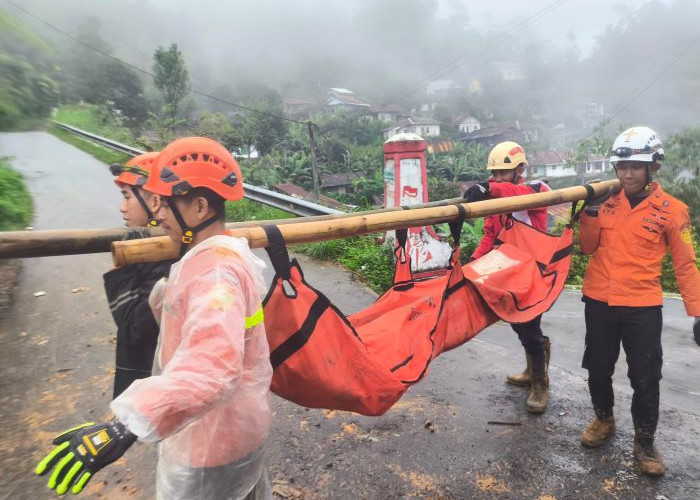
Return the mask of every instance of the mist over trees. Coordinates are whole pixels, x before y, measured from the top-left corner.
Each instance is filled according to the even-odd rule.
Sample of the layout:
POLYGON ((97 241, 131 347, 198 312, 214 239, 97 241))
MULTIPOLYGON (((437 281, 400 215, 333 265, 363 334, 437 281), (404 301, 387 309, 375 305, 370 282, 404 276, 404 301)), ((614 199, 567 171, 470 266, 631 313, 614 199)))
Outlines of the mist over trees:
MULTIPOLYGON (((400 104, 410 109, 430 79, 451 79, 465 87, 477 80, 482 91, 461 105, 488 116, 540 120, 553 124, 570 122, 587 102, 601 103, 610 114, 626 103, 689 43, 700 15, 700 6, 697 0, 652 1, 627 10, 615 18, 600 19, 591 11, 590 22, 599 25, 599 35, 592 51, 583 58, 573 33, 565 44, 548 41, 545 21, 480 25, 470 19, 469 9, 454 1, 447 15, 439 12, 439 1, 403 0, 399 9, 393 0, 370 0, 338 5, 316 2, 285 2, 278 0, 251 2, 150 2, 66 0, 62 2, 26 0, 22 6, 88 44, 144 69, 151 67, 151 56, 158 47, 176 43, 188 64, 193 86, 208 93, 252 83, 270 87, 285 97, 324 97, 328 87, 346 87, 375 102, 400 104), (519 82, 503 82, 493 63, 518 63, 525 78, 519 82)), ((619 121, 638 120, 672 132, 698 117, 699 70, 700 44, 695 44, 659 81, 619 115, 619 121)), ((75 76, 81 66, 99 67, 98 54, 88 54, 71 40, 19 12, 11 13, 40 35, 60 54, 62 71, 75 87, 96 88, 90 82, 75 76)))
MULTIPOLYGON (((431 172, 450 182, 471 180, 483 175, 478 164, 486 152, 459 144, 458 118, 469 115, 485 123, 526 123, 539 130, 539 137, 527 146, 528 150, 567 149, 573 158, 601 152, 621 127, 638 124, 650 125, 666 137, 700 122, 700 46, 696 25, 700 15, 700 0, 651 1, 617 9, 613 15, 601 16, 592 1, 587 20, 598 37, 584 45, 572 31, 564 40, 552 41, 548 17, 536 9, 519 17, 497 16, 487 23, 458 0, 362 0, 347 2, 261 0, 256 2, 87 0, 23 0, 21 10, 9 4, 0 7, 0 88, 0 125, 13 128, 26 117, 45 117, 56 104, 99 105, 103 119, 130 128, 136 141, 154 148, 178 133, 195 133, 215 138, 233 150, 255 149, 272 170, 255 167, 250 175, 268 183, 288 175, 303 184, 309 179, 306 121, 311 118, 318 127, 319 168, 326 173, 356 172, 364 175, 363 186, 374 183, 381 160, 382 130, 388 123, 364 120, 350 114, 328 115, 324 108, 330 87, 346 87, 371 104, 397 106, 413 116, 429 116, 442 123, 440 139, 457 140, 451 155, 431 155, 431 172), (429 85, 436 80, 454 85, 437 103, 429 104, 429 85), (310 116, 290 116, 287 101, 309 102, 310 116)), ((686 169, 698 165, 677 156, 686 169)), ((571 5, 557 6, 563 17, 571 5)))

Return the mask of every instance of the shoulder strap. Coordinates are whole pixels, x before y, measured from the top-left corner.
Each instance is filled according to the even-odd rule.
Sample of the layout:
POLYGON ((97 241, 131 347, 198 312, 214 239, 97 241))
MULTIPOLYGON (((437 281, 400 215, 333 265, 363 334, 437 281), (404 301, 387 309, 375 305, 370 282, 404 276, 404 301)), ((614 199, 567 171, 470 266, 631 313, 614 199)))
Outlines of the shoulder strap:
POLYGON ((462 229, 466 218, 466 212, 464 208, 461 204, 457 204, 456 206, 458 210, 458 216, 454 219, 448 223, 455 247, 460 245, 460 241, 462 229))
POLYGON ((583 203, 577 210, 578 201, 573 201, 572 203, 570 219, 566 227, 571 228, 574 224, 578 222, 582 211, 584 210, 589 201, 595 197, 595 191, 591 185, 587 183, 582 186, 586 189, 587 195, 583 203))
POLYGON ((263 228, 267 236, 268 242, 266 250, 277 275, 281 276, 284 280, 289 280, 291 271, 289 257, 286 245, 283 237, 278 227, 274 225, 264 225, 263 228))

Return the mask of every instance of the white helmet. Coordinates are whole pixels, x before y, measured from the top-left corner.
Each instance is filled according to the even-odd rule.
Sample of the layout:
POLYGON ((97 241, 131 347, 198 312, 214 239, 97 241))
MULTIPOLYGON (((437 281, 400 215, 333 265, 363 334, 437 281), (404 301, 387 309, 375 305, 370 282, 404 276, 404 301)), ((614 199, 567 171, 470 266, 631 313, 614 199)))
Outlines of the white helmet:
POLYGON ((664 150, 661 142, 657 134, 651 129, 647 127, 632 127, 621 133, 615 140, 611 151, 610 162, 615 163, 619 161, 640 161, 652 163, 659 163, 664 160, 664 150))

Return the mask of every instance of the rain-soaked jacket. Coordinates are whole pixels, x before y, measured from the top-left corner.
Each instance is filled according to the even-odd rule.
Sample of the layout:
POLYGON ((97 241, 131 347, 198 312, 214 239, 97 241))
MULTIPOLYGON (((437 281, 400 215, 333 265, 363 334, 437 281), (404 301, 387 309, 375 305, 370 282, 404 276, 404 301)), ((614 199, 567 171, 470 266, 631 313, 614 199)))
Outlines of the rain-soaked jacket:
POLYGON ((159 327, 148 302, 148 298, 155 283, 166 275, 173 262, 169 260, 161 262, 132 264, 111 270, 104 275, 104 286, 113 318, 117 327, 115 378, 114 382, 113 397, 117 397, 135 380, 150 376, 157 343, 159 327))
POLYGON ((153 376, 135 382, 111 404, 115 417, 144 442, 159 442, 159 460, 157 474, 157 498, 171 500, 234 500, 242 498, 255 486, 264 470, 264 451, 271 420, 269 388, 272 374, 261 306, 261 294, 265 289, 261 271, 266 265, 250 251, 245 239, 214 235, 190 249, 180 261, 172 266, 169 279, 156 284, 150 298, 155 317, 160 319, 160 336, 154 364, 153 376))

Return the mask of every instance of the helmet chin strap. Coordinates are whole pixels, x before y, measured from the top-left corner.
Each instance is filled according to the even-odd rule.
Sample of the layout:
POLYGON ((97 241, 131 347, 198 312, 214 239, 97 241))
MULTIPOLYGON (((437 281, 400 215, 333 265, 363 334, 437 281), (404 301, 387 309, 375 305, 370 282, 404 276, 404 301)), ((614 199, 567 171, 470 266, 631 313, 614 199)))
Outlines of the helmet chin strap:
POLYGON ((170 208, 182 231, 180 252, 179 253, 180 258, 185 254, 188 249, 189 244, 194 240, 196 233, 209 226, 218 220, 222 213, 221 211, 216 211, 215 215, 194 227, 189 227, 186 223, 175 203, 174 202, 169 204, 170 208))
POLYGON ((154 227, 158 226, 158 222, 151 211, 143 198, 140 193, 140 189, 137 187, 132 187, 131 191, 134 196, 142 207, 148 218, 147 227, 154 227))

